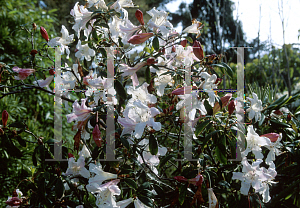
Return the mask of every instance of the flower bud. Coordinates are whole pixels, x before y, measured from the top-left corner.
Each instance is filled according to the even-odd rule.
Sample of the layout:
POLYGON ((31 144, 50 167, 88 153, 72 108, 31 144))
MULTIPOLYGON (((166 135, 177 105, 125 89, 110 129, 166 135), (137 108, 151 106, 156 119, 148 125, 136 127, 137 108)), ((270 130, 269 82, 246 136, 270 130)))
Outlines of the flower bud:
POLYGON ((235 101, 233 100, 232 99, 228 106, 228 111, 230 115, 234 112, 235 108, 235 101))
POLYGON ((43 38, 44 38, 48 43, 49 39, 46 29, 41 26, 40 28, 40 32, 43 38))
POLYGON ((283 114, 280 110, 276 110, 275 109, 274 114, 279 115, 283 115, 283 114))
POLYGON ((172 48, 172 52, 176 52, 176 48, 173 44, 172 48))
POLYGON ((287 116, 287 121, 290 121, 291 119, 291 115, 289 113, 287 116))
POLYGON ((141 10, 137 9, 135 15, 137 19, 140 23, 142 25, 144 25, 143 14, 143 12, 141 10))
POLYGON ((73 157, 74 159, 74 155, 72 153, 68 153, 68 158, 69 158, 73 157))
POLYGON ((186 47, 187 43, 187 42, 186 38, 185 40, 183 40, 179 43, 184 47, 186 47))
POLYGON ((155 63, 155 58, 151 57, 147 59, 147 65, 150 65, 155 63))
MULTIPOLYGON (((177 95, 181 95, 185 94, 185 87, 180 87, 182 88, 178 88, 173 91, 172 90, 172 94, 177 95)), ((196 86, 192 86, 192 90, 197 90, 197 87, 196 86)))
POLYGON ((143 43, 153 36, 153 33, 140 33, 142 34, 133 35, 128 41, 128 43, 135 44, 139 44, 143 43))
POLYGON ((38 51, 34 49, 32 49, 30 53, 33 57, 38 53, 38 51))
POLYGON ((99 129, 99 128, 98 124, 96 124, 92 133, 93 134, 93 138, 95 142, 98 147, 101 147, 102 143, 101 132, 99 129))
POLYGON ((195 55, 198 59, 202 60, 204 57, 203 49, 200 42, 196 40, 195 39, 193 46, 193 51, 195 55))
MULTIPOLYGON (((222 107, 223 108, 227 106, 229 101, 232 97, 232 95, 233 94, 229 93, 227 94, 223 97, 221 97, 222 107)), ((221 108, 219 102, 216 102, 213 109, 213 114, 216 114, 221 108)))
POLYGON ((54 69, 50 69, 49 72, 50 75, 54 75, 55 73, 54 69))
POLYGON ((217 84, 218 87, 221 83, 222 79, 221 78, 217 78, 215 84, 217 84))
POLYGON ((265 137, 269 138, 271 142, 276 142, 277 140, 280 136, 280 134, 274 133, 269 133, 267 134, 262 135, 259 137, 265 137))
POLYGON ((2 123, 4 127, 6 127, 8 118, 9 116, 8 112, 5 110, 2 112, 2 123))
POLYGON ((32 26, 35 31, 37 27, 36 23, 32 23, 32 26))

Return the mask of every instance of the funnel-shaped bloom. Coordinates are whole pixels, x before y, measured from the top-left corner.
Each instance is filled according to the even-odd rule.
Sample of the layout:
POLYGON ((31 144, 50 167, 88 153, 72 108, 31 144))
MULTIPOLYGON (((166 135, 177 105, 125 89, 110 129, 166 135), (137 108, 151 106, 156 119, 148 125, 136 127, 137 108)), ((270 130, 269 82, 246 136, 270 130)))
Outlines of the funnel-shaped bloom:
POLYGON ((72 106, 73 108, 73 113, 66 115, 67 119, 68 124, 69 123, 75 120, 79 121, 83 121, 87 119, 90 115, 91 111, 92 113, 92 108, 87 107, 85 104, 87 98, 85 99, 81 99, 81 106, 79 105, 77 100, 76 99, 72 106))
POLYGON ((121 72, 123 72, 122 76, 131 76, 132 82, 133 82, 133 86, 138 86, 139 84, 138 78, 136 72, 148 63, 146 62, 141 62, 137 64, 133 67, 129 67, 128 65, 124 64, 120 64, 120 66, 119 67, 121 72))
POLYGON ((14 76, 16 80, 23 80, 27 78, 28 76, 34 72, 36 71, 33 69, 22 69, 16 66, 12 68, 12 70, 17 73, 19 74, 16 76, 14 76))

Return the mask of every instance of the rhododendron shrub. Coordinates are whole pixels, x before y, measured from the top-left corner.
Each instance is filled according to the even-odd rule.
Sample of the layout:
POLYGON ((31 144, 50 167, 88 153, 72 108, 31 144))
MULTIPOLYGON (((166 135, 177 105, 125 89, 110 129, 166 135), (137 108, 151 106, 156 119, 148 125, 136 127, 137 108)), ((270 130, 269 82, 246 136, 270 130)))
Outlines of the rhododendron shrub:
MULTIPOLYGON (((299 98, 299 93, 289 98, 283 97, 275 101, 270 96, 267 100, 263 95, 269 91, 251 92, 247 98, 239 97, 236 89, 222 89, 220 84, 224 73, 228 75, 233 83, 233 70, 226 64, 222 62, 222 55, 205 55, 200 41, 203 24, 195 19, 180 35, 168 20, 168 14, 155 8, 148 11, 137 10, 135 16, 141 25, 133 25, 128 18, 127 7, 134 7, 134 2, 120 0, 110 3, 104 1, 88 0, 85 6, 77 2, 70 12, 74 19, 73 32, 69 31, 62 25, 61 36, 50 40, 46 28, 40 27, 41 35, 47 42, 45 47, 60 47, 64 67, 53 69, 42 79, 35 78, 40 67, 33 65, 32 69, 22 69, 16 66, 10 75, 20 82, 20 90, 35 89, 55 95, 57 101, 62 107, 64 115, 54 112, 54 123, 60 115, 72 126, 74 140, 71 148, 66 148, 64 137, 62 143, 57 140, 58 130, 54 129, 55 138, 45 138, 30 131, 24 123, 9 123, 9 113, 4 108, 2 113, 1 138, 11 143, 15 140, 22 141, 21 132, 33 135, 36 140, 32 160, 34 167, 31 177, 23 182, 29 185, 21 190, 24 195, 10 197, 7 202, 8 206, 83 207, 112 207, 116 208, 135 207, 239 207, 251 204, 271 204, 278 199, 271 191, 273 187, 280 186, 277 177, 282 168, 277 169, 281 162, 292 151, 287 151, 287 145, 293 145, 298 135, 299 122, 290 111, 288 123, 284 113, 274 116, 273 111, 278 110, 299 98), (78 60, 70 60, 69 44, 76 44, 75 56, 78 60), (138 47, 142 49, 133 58, 129 53, 138 47), (144 15, 150 15, 151 19, 147 23, 143 20, 144 15), (111 119, 115 128, 109 132, 111 119), (55 79, 57 83, 53 89, 51 84, 55 79), (242 132, 243 137, 237 137, 237 132, 242 132), (77 91, 77 97, 73 95, 72 91, 77 91), (108 159, 110 153, 114 158, 108 159), (54 72, 61 69, 61 73, 54 72)), ((39 56, 36 52, 33 59, 39 56)), ((293 162, 288 161, 286 167, 293 162)))

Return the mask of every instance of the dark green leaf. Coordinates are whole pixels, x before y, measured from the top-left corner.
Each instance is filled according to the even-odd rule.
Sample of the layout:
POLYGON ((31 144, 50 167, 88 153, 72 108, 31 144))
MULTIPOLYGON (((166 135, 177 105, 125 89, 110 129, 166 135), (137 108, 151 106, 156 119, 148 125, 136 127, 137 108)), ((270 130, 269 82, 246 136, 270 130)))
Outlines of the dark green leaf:
POLYGON ((159 166, 162 167, 167 163, 165 162, 168 162, 173 156, 174 158, 174 156, 170 154, 166 156, 161 160, 160 161, 160 162, 159 166))
POLYGON ((227 162, 226 153, 222 147, 221 149, 218 145, 215 150, 215 153, 218 159, 221 163, 226 164, 227 162))
POLYGON ((191 44, 193 44, 193 39, 191 37, 187 36, 183 38, 187 39, 191 44))
POLYGON ((109 29, 109 26, 105 23, 100 23, 99 26, 104 27, 109 29))
POLYGON ((55 192, 57 197, 60 198, 63 196, 64 190, 64 186, 62 180, 59 178, 58 177, 55 187, 55 192))
POLYGON ((181 206, 183 204, 186 197, 187 191, 188 183, 184 184, 182 184, 179 188, 179 199, 178 199, 181 206))
POLYGON ((127 98, 127 94, 124 87, 123 86, 120 82, 119 80, 115 80, 114 83, 117 94, 119 96, 123 99, 125 100, 127 98))
POLYGON ((149 146, 150 152, 152 155, 156 155, 158 152, 158 146, 156 138, 155 139, 154 135, 151 134, 149 140, 149 146))
POLYGON ((23 128, 27 127, 26 126, 26 124, 22 123, 24 122, 18 121, 16 122, 15 122, 9 125, 9 127, 23 128))
POLYGON ((98 37, 96 29, 95 28, 92 32, 92 36, 95 41, 98 42, 98 37))
POLYGON ((135 181, 131 179, 127 178, 124 179, 124 180, 127 185, 135 189, 135 191, 138 187, 135 181))
POLYGON ((217 64, 213 64, 210 66, 215 66, 223 68, 225 68, 228 75, 232 78, 233 78, 233 71, 227 64, 222 62, 222 63, 217 64))
POLYGON ((92 152, 92 156, 91 154, 93 160, 95 160, 99 155, 100 151, 100 147, 96 146, 93 150, 92 152))
POLYGON ((145 78, 147 83, 150 84, 151 80, 151 77, 150 66, 147 66, 146 70, 145 71, 145 78))
POLYGON ((26 141, 21 138, 22 137, 18 135, 17 137, 16 137, 18 142, 22 147, 26 147, 26 141))
POLYGON ((154 49, 157 51, 159 51, 159 41, 157 36, 155 37, 154 38, 152 44, 154 49))
POLYGON ((153 184, 153 187, 155 191, 158 195, 159 197, 163 198, 164 196, 164 191, 159 185, 153 184))
POLYGON ((124 145, 129 151, 130 147, 128 140, 124 137, 122 137, 120 138, 122 145, 123 143, 123 147, 124 145))
POLYGON ((141 202, 147 206, 152 207, 153 207, 153 202, 150 198, 143 196, 139 195, 138 198, 141 202))
POLYGON ((210 120, 207 120, 203 122, 199 125, 197 125, 195 132, 195 134, 197 137, 210 122, 210 120))

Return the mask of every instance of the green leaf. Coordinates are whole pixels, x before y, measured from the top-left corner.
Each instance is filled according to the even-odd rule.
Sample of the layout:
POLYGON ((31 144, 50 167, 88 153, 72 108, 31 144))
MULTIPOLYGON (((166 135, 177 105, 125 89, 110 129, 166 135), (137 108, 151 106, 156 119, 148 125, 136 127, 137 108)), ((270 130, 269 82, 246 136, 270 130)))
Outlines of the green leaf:
POLYGON ((280 109, 279 108, 279 105, 284 102, 284 100, 287 95, 284 95, 278 99, 266 108, 265 110, 272 110, 276 108, 280 109))
POLYGON ((166 156, 161 160, 160 161, 160 165, 159 163, 160 168, 164 166, 166 163, 167 162, 172 158, 175 156, 171 154, 170 154, 166 156))
POLYGON ((210 120, 207 120, 201 123, 201 124, 197 126, 195 131, 195 135, 198 136, 203 130, 210 122, 210 120))
POLYGON ((187 42, 191 42, 189 43, 193 44, 193 39, 191 37, 187 36, 185 37, 183 37, 189 41, 187 42))
POLYGON ((124 179, 124 180, 127 185, 135 189, 136 191, 138 187, 135 181, 131 179, 127 178, 124 179))
POLYGON ((149 140, 149 146, 150 152, 152 155, 156 155, 158 152, 158 146, 156 138, 155 139, 154 135, 151 134, 149 140))
POLYGON ((93 160, 95 160, 99 155, 100 151, 100 147, 96 146, 92 151, 92 155, 91 155, 93 160))
POLYGON ((18 135, 17 137, 16 137, 18 142, 22 147, 26 147, 26 141, 21 138, 22 137, 18 135))
POLYGON ((159 51, 159 41, 157 36, 155 37, 154 38, 152 44, 153 48, 157 51, 159 51))
POLYGON ((105 49, 103 48, 99 48, 99 50, 103 57, 106 58, 107 57, 107 53, 105 49))
POLYGON ((117 94, 118 95, 123 99, 125 100, 127 98, 127 94, 124 87, 123 86, 120 82, 119 80, 115 80, 114 83, 117 94))
POLYGON ((18 122, 15 122, 9 125, 9 127, 23 128, 25 128, 27 125, 20 121, 16 121, 18 122))
POLYGON ((204 105, 207 112, 207 115, 212 115, 213 113, 213 108, 212 107, 206 99, 204 102, 204 105))
POLYGON ((158 195, 159 197, 163 198, 164 196, 164 191, 159 185, 153 184, 153 187, 155 191, 158 195))
POLYGON ((99 26, 104 27, 109 29, 109 26, 105 23, 100 23, 99 26))
POLYGON ((121 137, 120 139, 122 144, 123 144, 129 151, 130 147, 128 140, 124 137, 121 137))
POLYGON ((60 198, 63 196, 64 190, 64 186, 62 180, 59 178, 58 177, 55 187, 55 192, 57 197, 60 198))
POLYGON ((217 64, 213 64, 210 66, 215 66, 223 68, 225 68, 228 75, 232 78, 233 78, 233 71, 227 64, 222 62, 222 63, 217 64))
POLYGON ((215 150, 215 153, 218 159, 221 163, 225 164, 227 163, 226 152, 225 153, 224 148, 220 148, 218 145, 215 150))
POLYGON ((145 71, 145 78, 147 83, 150 84, 151 80, 151 77, 150 66, 147 66, 146 70, 145 71))
POLYGON ((148 197, 143 196, 139 195, 138 198, 142 203, 146 205, 146 206, 153 207, 153 201, 148 197))
POLYGON ((188 184, 187 182, 186 184, 184 184, 179 187, 179 199, 178 199, 181 206, 183 204, 186 197, 188 184))
POLYGON ((96 29, 95 28, 92 32, 92 36, 95 41, 98 42, 98 37, 96 29))

